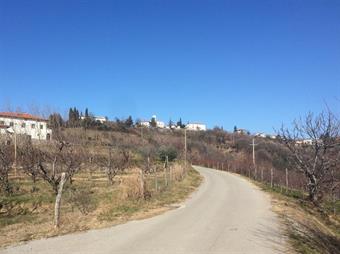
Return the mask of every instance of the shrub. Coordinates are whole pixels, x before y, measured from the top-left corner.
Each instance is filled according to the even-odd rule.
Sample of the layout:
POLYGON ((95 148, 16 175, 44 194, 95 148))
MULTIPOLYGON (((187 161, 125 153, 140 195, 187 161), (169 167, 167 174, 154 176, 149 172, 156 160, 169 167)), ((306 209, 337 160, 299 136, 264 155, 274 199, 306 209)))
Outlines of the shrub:
POLYGON ((177 150, 173 147, 162 147, 159 152, 158 155, 159 153, 159 158, 161 161, 165 161, 166 160, 166 156, 168 156, 168 158, 169 162, 174 161, 177 157, 177 150))

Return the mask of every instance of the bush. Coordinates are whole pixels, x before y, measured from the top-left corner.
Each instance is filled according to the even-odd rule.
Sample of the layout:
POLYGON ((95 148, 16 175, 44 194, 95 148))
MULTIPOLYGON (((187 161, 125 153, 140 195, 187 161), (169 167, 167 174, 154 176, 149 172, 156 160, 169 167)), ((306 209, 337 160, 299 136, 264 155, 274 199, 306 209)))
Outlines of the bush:
POLYGON ((161 161, 165 161, 167 156, 168 156, 168 158, 169 162, 174 161, 177 157, 177 150, 173 147, 162 147, 159 152, 158 154, 161 161))

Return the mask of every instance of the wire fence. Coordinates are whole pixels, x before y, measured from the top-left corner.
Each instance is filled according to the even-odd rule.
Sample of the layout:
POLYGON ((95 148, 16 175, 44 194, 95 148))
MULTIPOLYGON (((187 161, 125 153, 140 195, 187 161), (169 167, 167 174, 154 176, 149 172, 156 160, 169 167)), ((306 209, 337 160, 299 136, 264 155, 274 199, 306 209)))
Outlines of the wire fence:
MULTIPOLYGON (((193 164, 228 172, 242 175, 259 182, 262 183, 276 191, 298 198, 306 199, 308 196, 308 186, 306 178, 303 173, 296 171, 286 169, 284 170, 280 170, 273 167, 269 167, 259 166, 255 168, 253 165, 248 165, 248 167, 240 166, 234 163, 231 163, 227 161, 218 161, 218 162, 210 160, 194 160, 193 164)), ((334 189, 329 192, 325 193, 325 198, 331 206, 333 206, 334 213, 338 212, 340 211, 336 211, 336 203, 340 201, 340 193, 339 182, 334 189)))

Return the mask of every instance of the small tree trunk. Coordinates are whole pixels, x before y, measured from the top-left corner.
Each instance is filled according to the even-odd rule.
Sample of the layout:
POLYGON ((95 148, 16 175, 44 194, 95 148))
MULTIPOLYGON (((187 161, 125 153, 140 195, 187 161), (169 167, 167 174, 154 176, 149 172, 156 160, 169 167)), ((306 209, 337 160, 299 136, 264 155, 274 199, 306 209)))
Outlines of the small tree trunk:
POLYGON ((56 173, 55 169, 55 166, 57 161, 57 157, 55 157, 53 162, 52 165, 52 176, 54 179, 55 176, 55 171, 56 173))
POLYGON ((54 222, 55 228, 58 228, 60 223, 60 209, 62 193, 64 184, 66 181, 66 173, 62 173, 61 175, 61 179, 59 185, 58 192, 56 197, 55 206, 55 215, 54 222))
POLYGON ((9 183, 8 176, 9 175, 5 175, 3 179, 2 178, 1 186, 4 193, 9 194, 11 193, 11 187, 9 183))
POLYGON ((315 176, 314 175, 310 175, 309 178, 308 189, 309 197, 308 197, 310 201, 317 205, 318 201, 317 192, 318 192, 317 181, 315 176))
POLYGON ((33 193, 36 192, 37 189, 36 184, 36 175, 34 174, 32 174, 32 181, 33 183, 31 192, 33 193))

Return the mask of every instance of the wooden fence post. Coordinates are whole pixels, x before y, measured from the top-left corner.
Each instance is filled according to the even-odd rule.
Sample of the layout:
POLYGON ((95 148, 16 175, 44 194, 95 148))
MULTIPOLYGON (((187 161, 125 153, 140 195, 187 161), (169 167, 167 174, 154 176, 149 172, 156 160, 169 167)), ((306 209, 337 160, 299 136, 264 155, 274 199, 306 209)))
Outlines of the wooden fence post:
POLYGON ((288 174, 288 170, 286 167, 285 171, 286 175, 286 192, 288 192, 289 187, 288 174))
POLYGON ((167 166, 165 161, 164 166, 164 172, 165 182, 165 186, 168 186, 167 171, 167 166))
POLYGON ((147 159, 147 169, 149 173, 150 171, 150 156, 148 156, 147 159))
POLYGON ((140 169, 140 185, 142 197, 144 200, 145 196, 145 192, 144 189, 145 191, 144 180, 143 169, 140 169))
POLYGON ((55 217, 54 225, 57 229, 59 227, 60 221, 60 211, 61 199, 62 195, 63 187, 66 181, 66 174, 64 171, 61 175, 61 179, 59 185, 58 192, 56 197, 55 208, 55 217))
POLYGON ((270 183, 272 189, 273 187, 273 176, 274 172, 273 174, 273 168, 271 168, 271 182, 270 183))
POLYGON ((158 191, 158 178, 157 173, 157 169, 155 166, 155 187, 157 193, 158 191))

